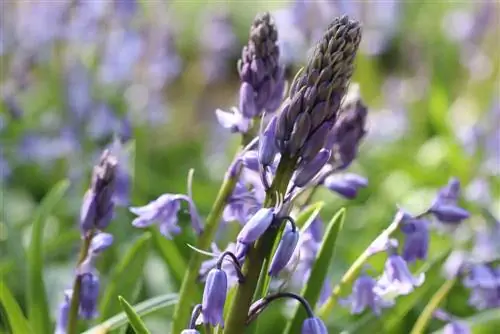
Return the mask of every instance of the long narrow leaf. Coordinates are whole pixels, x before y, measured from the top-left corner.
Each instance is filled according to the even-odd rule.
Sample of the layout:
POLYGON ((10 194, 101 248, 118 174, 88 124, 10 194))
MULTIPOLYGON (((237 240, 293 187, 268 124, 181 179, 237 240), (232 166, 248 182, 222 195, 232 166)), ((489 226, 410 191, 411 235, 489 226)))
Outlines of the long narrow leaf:
POLYGON ((151 240, 151 235, 147 232, 137 240, 124 256, 112 273, 111 277, 100 304, 100 321, 102 321, 110 316, 119 312, 120 308, 118 300, 119 295, 123 296, 130 300, 134 300, 138 288, 142 282, 143 269, 149 252, 151 240))
POLYGON ((70 184, 68 180, 63 180, 55 185, 44 198, 36 210, 33 218, 31 239, 28 254, 27 300, 28 308, 28 317, 32 328, 36 328, 39 333, 51 333, 50 315, 44 283, 43 274, 43 264, 44 260, 43 253, 43 233, 46 220, 55 207, 64 196, 70 184))
POLYGON ((134 310, 130 304, 123 298, 120 295, 118 298, 121 305, 121 306, 125 312, 129 322, 134 331, 138 334, 149 334, 149 332, 144 323, 140 317, 134 310))
POLYGON ((12 333, 33 333, 29 325, 28 321, 25 317, 20 307, 16 301, 14 297, 8 288, 5 283, 0 281, 0 304, 2 305, 7 318, 8 324, 12 333))
MULTIPOLYGON (((172 306, 176 304, 178 300, 178 294, 167 294, 159 296, 147 300, 133 306, 134 311, 140 316, 143 317, 156 311, 164 308, 172 306)), ((89 329, 82 334, 92 334, 101 333, 118 329, 122 327, 128 323, 128 318, 124 311, 95 326, 89 329)))
MULTIPOLYGON (((314 308, 318 300, 324 283, 327 276, 330 264, 334 255, 337 238, 343 226, 345 215, 345 209, 340 209, 329 222, 325 232, 325 236, 318 252, 317 259, 312 267, 311 274, 306 284, 303 289, 301 294, 308 302, 314 308)), ((293 318, 289 321, 285 333, 293 334, 294 333, 300 333, 303 321, 307 318, 307 314, 303 307, 299 305, 296 309, 293 318)))

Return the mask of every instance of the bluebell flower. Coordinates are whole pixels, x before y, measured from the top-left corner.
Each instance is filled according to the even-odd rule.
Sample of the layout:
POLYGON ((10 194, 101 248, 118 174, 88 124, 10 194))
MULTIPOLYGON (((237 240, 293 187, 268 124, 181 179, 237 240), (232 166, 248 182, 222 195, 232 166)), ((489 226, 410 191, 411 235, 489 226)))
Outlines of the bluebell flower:
POLYGON ((173 234, 181 233, 178 224, 177 214, 181 208, 181 201, 184 201, 188 203, 192 226, 197 233, 200 233, 202 229, 200 219, 193 201, 189 196, 176 194, 163 194, 155 200, 142 207, 132 207, 128 210, 139 216, 133 220, 132 225, 139 228, 144 228, 157 223, 161 233, 167 238, 171 238, 173 234))
POLYGON ((236 221, 240 222, 241 224, 245 224, 258 210, 261 206, 260 201, 256 198, 255 194, 255 190, 249 190, 242 182, 238 182, 235 187, 232 194, 228 199, 225 208, 223 212, 223 219, 225 222, 236 221))
POLYGON ((200 334, 200 332, 195 329, 185 329, 180 333, 183 334, 200 334))
POLYGON ((106 228, 112 220, 114 212, 114 206, 113 197, 115 186, 117 162, 116 158, 107 149, 102 155, 99 164, 94 167, 91 186, 84 197, 80 213, 80 227, 83 235, 96 228, 102 230, 106 228))
POLYGON ((325 325, 322 320, 316 317, 312 317, 314 318, 307 318, 303 323, 301 334, 328 334, 328 331, 325 325))
POLYGON ((82 318, 87 320, 95 318, 97 315, 97 300, 99 293, 99 280, 98 276, 91 273, 87 273, 82 275, 81 279, 80 302, 80 306, 79 313, 82 318))
POLYGON ((92 255, 97 255, 101 253, 112 245, 113 241, 113 235, 106 233, 100 232, 94 236, 91 242, 89 249, 89 253, 92 255))
POLYGON ((286 266, 292 257, 298 242, 299 234, 297 230, 288 228, 287 229, 288 225, 287 225, 275 253, 272 258, 271 263, 269 267, 269 276, 277 276, 282 269, 286 266))
POLYGON ((470 290, 471 291, 468 303, 472 306, 479 310, 498 308, 500 307, 500 287, 488 288, 477 287, 470 290))
POLYGON ((225 128, 230 130, 232 132, 238 132, 243 133, 247 132, 251 124, 251 120, 247 118, 242 114, 240 110, 236 108, 232 108, 232 112, 228 112, 218 109, 215 111, 217 119, 220 125, 225 128))
POLYGON ((341 303, 346 306, 351 305, 351 314, 359 314, 369 307, 376 316, 381 315, 381 309, 390 307, 394 305, 394 301, 382 299, 379 295, 376 294, 374 290, 377 283, 375 279, 366 274, 361 274, 353 284, 352 294, 344 301, 341 303))
POLYGON ((443 334, 470 334, 471 332, 470 328, 469 327, 466 323, 459 321, 452 321, 447 324, 443 329, 443 334))
POLYGON ((72 294, 71 290, 67 290, 64 294, 64 298, 63 302, 59 305, 59 307, 56 324, 55 329, 55 334, 66 334, 67 327, 68 323, 68 320, 71 303, 71 294, 72 294))
POLYGON ((468 288, 474 288, 493 289, 498 286, 500 286, 500 280, 497 276, 495 270, 491 267, 487 265, 479 263, 471 265, 466 276, 464 277, 463 282, 464 286, 468 288))
POLYGON ((458 206, 458 198, 460 194, 460 183, 458 179, 452 177, 447 185, 439 189, 438 193, 429 211, 431 213, 440 221, 444 223, 459 223, 469 217, 469 213, 464 209, 458 206))
POLYGON ((115 137, 115 138, 109 148, 113 155, 117 157, 118 163, 116 171, 115 180, 115 187, 113 195, 113 199, 114 203, 118 206, 128 206, 130 199, 130 195, 132 183, 132 178, 130 170, 130 163, 131 165, 129 153, 123 146, 121 140, 115 137))
POLYGON ((356 174, 350 173, 344 174, 334 174, 330 175, 323 180, 323 185, 330 190, 335 192, 348 199, 352 199, 356 197, 360 189, 367 187, 368 183, 367 179, 356 174))
POLYGON ((410 218, 403 221, 401 225, 401 229, 405 237, 403 245, 402 258, 409 263, 415 262, 417 259, 426 260, 429 246, 429 221, 422 219, 416 219, 410 218))
POLYGON ((203 295, 202 304, 202 315, 203 323, 215 326, 219 325, 224 326, 223 315, 224 305, 226 300, 227 288, 227 277, 225 271, 218 269, 212 269, 208 274, 203 295))
POLYGON ((310 161, 306 163, 299 165, 293 177, 293 183, 298 187, 303 187, 309 183, 319 172, 326 164, 330 158, 331 152, 325 149, 321 149, 315 157, 310 161))
POLYGON ((265 231, 269 228, 274 218, 274 208, 262 208, 257 211, 243 227, 239 233, 237 237, 238 242, 246 244, 250 244, 254 242, 263 235, 265 231))
POLYGON ((406 262, 402 257, 395 253, 390 255, 389 255, 384 267, 384 271, 375 288, 374 289, 375 293, 379 294, 384 300, 390 300, 400 295, 406 295, 412 292, 414 288, 419 286, 424 282, 425 276, 423 273, 415 276, 411 273, 406 262))
MULTIPOLYGON (((202 262, 199 273, 202 279, 202 280, 206 280, 209 272, 216 267, 217 263, 219 259, 219 255, 223 253, 217 246, 215 243, 212 243, 211 248, 212 253, 216 256, 208 260, 202 262)), ((235 285, 238 281, 238 276, 235 267, 231 262, 229 258, 225 258, 225 259, 222 263, 221 269, 226 273, 228 285, 228 289, 235 285)), ((233 253, 238 259, 240 265, 242 264, 245 258, 245 253, 238 252, 238 245, 235 243, 229 243, 224 251, 228 251, 233 253)))

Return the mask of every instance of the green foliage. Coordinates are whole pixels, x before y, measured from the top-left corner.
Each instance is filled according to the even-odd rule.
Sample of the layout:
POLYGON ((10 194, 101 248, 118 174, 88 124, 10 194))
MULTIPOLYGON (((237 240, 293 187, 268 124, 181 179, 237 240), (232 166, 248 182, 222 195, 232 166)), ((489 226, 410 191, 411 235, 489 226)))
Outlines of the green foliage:
POLYGON ((118 298, 121 305, 121 306, 125 312, 129 322, 136 334, 148 334, 150 333, 146 327, 146 326, 140 317, 134 310, 130 304, 123 298, 120 295, 118 298))
POLYGON ((3 308, 3 312, 6 316, 7 323, 8 327, 12 333, 24 333, 28 334, 32 332, 30 325, 28 321, 25 317, 22 311, 15 298, 7 287, 4 282, 0 281, 0 303, 3 308))

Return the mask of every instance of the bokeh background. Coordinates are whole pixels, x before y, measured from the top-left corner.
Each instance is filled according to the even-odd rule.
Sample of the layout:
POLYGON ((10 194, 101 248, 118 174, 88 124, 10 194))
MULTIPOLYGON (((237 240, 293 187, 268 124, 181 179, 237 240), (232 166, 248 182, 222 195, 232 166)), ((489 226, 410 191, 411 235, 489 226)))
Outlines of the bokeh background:
MULTIPOLYGON (((305 63, 309 50, 334 16, 346 13, 363 22, 364 32, 353 81, 360 84, 361 94, 369 108, 368 133, 356 163, 350 169, 369 178, 370 186, 351 202, 323 190, 316 196, 327 203, 322 214, 327 219, 340 207, 347 207, 347 218, 332 266, 333 279, 338 278, 359 254, 389 222, 398 204, 416 213, 430 203, 438 186, 444 185, 450 176, 457 176, 463 183, 465 207, 476 214, 485 208, 500 217, 500 109, 499 92, 500 42, 499 2, 492 1, 319 1, 274 1, 127 0, 119 1, 7 0, 0 3, 0 276, 25 308, 26 251, 30 244, 32 218, 41 199, 57 182, 67 178, 71 183, 69 192, 49 216, 44 231, 44 279, 54 317, 64 289, 69 287, 79 246, 78 216, 84 190, 89 186, 90 172, 103 148, 111 147, 120 153, 122 168, 117 214, 109 229, 115 237, 115 245, 98 261, 104 288, 132 242, 145 233, 132 227, 128 205, 142 205, 164 193, 185 192, 188 169, 194 168, 194 199, 201 213, 207 215, 229 161, 238 145, 238 137, 220 128, 213 111, 236 105, 239 86, 236 63, 256 12, 270 11, 276 20, 288 80, 305 63)), ((185 244, 194 240, 186 212, 181 213, 183 233, 167 243, 154 234, 149 252, 135 282, 121 278, 130 303, 178 290, 179 278, 165 264, 164 252, 177 245, 180 272, 191 251, 185 244)), ((373 333, 373 327, 363 326, 362 317, 350 317, 341 309, 332 316, 333 328, 358 333, 373 333)), ((468 293, 457 286, 446 301, 448 310, 464 319, 475 313, 467 304, 468 293)), ((153 333, 165 333, 173 309, 167 307, 145 318, 153 333)), ((394 332, 407 332, 427 300, 422 296, 422 305, 416 304, 409 313, 403 316, 394 332)), ((439 235, 433 245, 436 249, 448 247, 451 241, 439 235)), ((234 236, 230 229, 220 236, 221 247, 234 236)), ((476 333, 493 333, 491 324, 475 328, 476 333)), ((476 215, 468 223, 481 224, 480 215, 476 215)), ((433 331, 444 324, 437 322, 430 324, 433 331)), ((8 331, 0 318, 0 332, 8 331)), ((112 313, 105 318, 119 311, 118 303, 112 313)))

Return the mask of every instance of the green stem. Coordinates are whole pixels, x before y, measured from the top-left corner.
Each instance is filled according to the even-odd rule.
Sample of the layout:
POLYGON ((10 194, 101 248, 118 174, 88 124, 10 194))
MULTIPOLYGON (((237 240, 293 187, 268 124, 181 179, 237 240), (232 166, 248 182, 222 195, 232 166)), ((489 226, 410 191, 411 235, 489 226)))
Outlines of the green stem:
MULTIPOLYGON (((172 326, 172 333, 180 333, 185 327, 189 320, 190 314, 190 309, 194 294, 196 290, 195 288, 199 273, 199 269, 203 260, 203 255, 197 252, 193 252, 188 265, 188 269, 184 277, 179 294, 179 301, 175 308, 172 326)), ((238 177, 231 177, 227 175, 218 193, 209 215, 208 215, 204 229, 197 241, 196 247, 203 250, 209 249, 210 245, 213 240, 219 224, 221 216, 228 198, 231 194, 236 184, 238 177)))
MULTIPOLYGON (((327 320, 333 308, 336 306, 339 296, 343 295, 345 291, 354 281, 365 264, 372 254, 370 247, 368 247, 355 261, 343 276, 338 284, 334 287, 331 295, 319 310, 318 314, 321 319, 327 320)), ((376 240, 380 238, 382 239, 389 238, 398 229, 402 216, 398 213, 391 224, 378 236, 376 240)))
POLYGON ((450 279, 445 282, 433 296, 420 315, 410 333, 411 334, 417 334, 424 333, 425 329, 433 314, 435 310, 446 296, 454 285, 457 279, 450 279))
MULTIPOLYGON (((81 282, 81 275, 77 272, 73 285, 68 321, 67 334, 76 334, 77 332, 78 316, 80 296, 81 282)), ((95 231, 93 229, 84 239, 77 263, 77 271, 80 264, 86 259, 90 246, 92 239, 95 235, 95 231)))
MULTIPOLYGON (((240 334, 245 326, 249 309, 259 280, 265 279, 262 275, 267 275, 267 266, 276 237, 280 229, 269 229, 255 244, 248 252, 243 269, 245 277, 245 283, 238 285, 234 299, 230 309, 224 332, 226 334, 240 334)), ((295 164, 294 160, 283 157, 276 172, 276 176, 271 187, 266 196, 264 207, 271 207, 275 205, 276 197, 276 192, 281 195, 285 193, 294 170, 295 164)))

